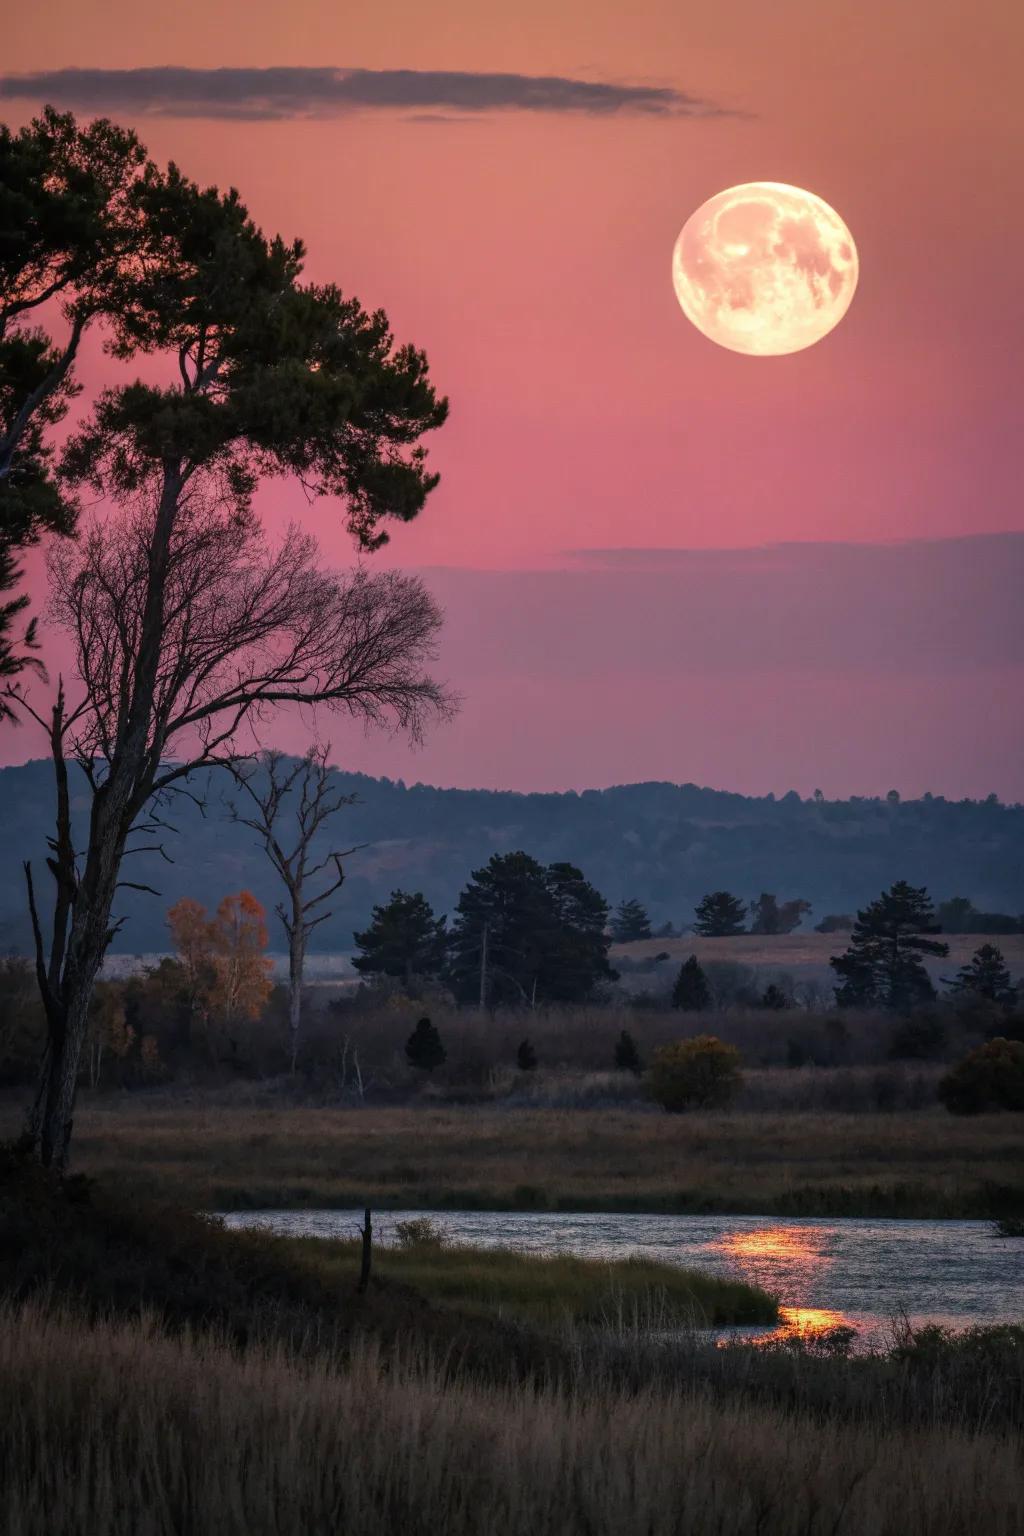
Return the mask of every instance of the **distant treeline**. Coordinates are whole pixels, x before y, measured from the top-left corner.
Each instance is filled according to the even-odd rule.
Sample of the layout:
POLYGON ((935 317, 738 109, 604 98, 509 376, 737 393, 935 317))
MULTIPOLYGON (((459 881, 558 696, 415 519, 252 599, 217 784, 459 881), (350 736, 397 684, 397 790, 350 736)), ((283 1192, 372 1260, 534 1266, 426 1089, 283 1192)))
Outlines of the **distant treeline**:
MULTIPOLYGON (((395 887, 422 892, 437 913, 453 913, 469 871, 484 865, 493 853, 527 849, 545 866, 567 861, 579 867, 613 907, 630 897, 644 905, 655 931, 670 923, 676 932, 692 926, 696 906, 709 891, 731 891, 749 903, 768 890, 801 897, 812 907, 800 924, 806 931, 829 917, 852 915, 903 872, 935 893, 938 903, 967 892, 974 909, 972 932, 1014 931, 977 922, 978 914, 1013 923, 1024 908, 1024 806, 927 796, 917 800, 783 796, 748 797, 686 784, 646 783, 578 793, 542 794, 445 789, 341 773, 338 780, 359 802, 343 813, 345 844, 368 844, 346 861, 346 881, 333 904, 333 918, 316 932, 314 947, 322 952, 352 950, 352 934, 395 887)), ((273 874, 251 830, 230 820, 230 785, 215 778, 205 788, 206 818, 192 801, 181 797, 163 811, 176 830, 165 841, 174 864, 146 852, 132 859, 131 880, 156 888, 160 897, 126 892, 119 911, 129 917, 113 947, 122 952, 165 951, 169 944, 164 912, 178 899, 203 891, 251 890, 271 912, 279 898, 273 874)), ((0 770, 0 950, 27 950, 29 939, 21 861, 32 858, 42 879, 53 822, 53 769, 43 761, 0 770)), ((942 913, 944 931, 957 932, 956 918, 942 913)), ((89 801, 83 792, 74 809, 84 819, 89 801)))

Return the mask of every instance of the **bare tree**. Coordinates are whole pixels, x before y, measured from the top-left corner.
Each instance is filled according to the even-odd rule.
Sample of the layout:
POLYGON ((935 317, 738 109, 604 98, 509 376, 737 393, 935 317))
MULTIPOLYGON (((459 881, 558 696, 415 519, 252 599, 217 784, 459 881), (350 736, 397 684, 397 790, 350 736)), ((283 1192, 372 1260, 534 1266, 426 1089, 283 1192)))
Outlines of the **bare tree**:
POLYGON ((285 887, 287 898, 274 908, 286 933, 289 957, 289 1069, 295 1074, 300 1034, 305 957, 310 933, 332 915, 330 909, 319 910, 344 883, 343 859, 357 849, 329 850, 316 859, 312 847, 324 824, 342 808, 354 804, 356 796, 344 793, 332 779, 333 771, 327 760, 330 746, 315 746, 296 762, 275 751, 264 753, 256 761, 234 765, 234 777, 253 808, 248 816, 234 806, 234 818, 258 834, 271 863, 285 887), (313 894, 308 894, 310 881, 320 885, 313 894), (283 830, 285 820, 290 819, 290 835, 283 830))
POLYGON ((70 1136, 75 1087, 93 983, 105 953, 122 920, 110 923, 118 888, 146 889, 121 876, 122 860, 133 852, 160 847, 168 798, 202 768, 236 764, 246 756, 241 728, 264 718, 268 707, 285 702, 330 707, 376 725, 393 724, 416 738, 428 719, 447 715, 451 700, 425 671, 441 621, 438 609, 418 579, 393 572, 323 572, 314 540, 291 529, 278 549, 270 549, 257 524, 201 502, 181 505, 163 546, 161 603, 152 600, 159 512, 131 509, 89 529, 80 545, 60 545, 52 556, 53 612, 74 636, 82 692, 70 701, 61 685, 48 720, 39 715, 23 687, 14 685, 14 700, 48 727, 57 785, 57 824, 48 861, 56 882, 52 939, 46 956, 30 866, 26 866, 39 983, 48 1023, 47 1052, 27 1130, 48 1165, 63 1166, 70 1136), (93 792, 88 844, 80 860, 72 842, 67 758, 75 760, 93 792))

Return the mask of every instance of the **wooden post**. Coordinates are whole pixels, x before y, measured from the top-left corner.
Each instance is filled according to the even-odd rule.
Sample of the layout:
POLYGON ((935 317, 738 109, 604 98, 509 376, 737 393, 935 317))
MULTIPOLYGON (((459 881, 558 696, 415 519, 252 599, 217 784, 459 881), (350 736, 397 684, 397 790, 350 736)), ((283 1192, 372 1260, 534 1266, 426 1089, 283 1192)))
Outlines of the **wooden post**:
POLYGON ((364 1224, 361 1230, 362 1245, 360 1275, 357 1290, 359 1294, 363 1294, 367 1290, 371 1274, 372 1254, 372 1231, 371 1210, 368 1206, 364 1211, 364 1224))

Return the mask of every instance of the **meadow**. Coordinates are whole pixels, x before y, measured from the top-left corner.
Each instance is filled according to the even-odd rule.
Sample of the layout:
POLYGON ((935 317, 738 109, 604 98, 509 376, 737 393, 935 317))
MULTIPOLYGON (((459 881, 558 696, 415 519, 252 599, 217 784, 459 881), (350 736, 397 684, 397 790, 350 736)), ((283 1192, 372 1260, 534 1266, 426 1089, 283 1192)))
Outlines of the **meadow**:
POLYGON ((731 1536, 855 1536, 1018 1536, 1023 1510, 1020 1430, 908 1425, 800 1411, 713 1394, 691 1383, 630 1386, 591 1377, 534 1386, 450 1378, 415 1344, 389 1356, 370 1339, 360 1342, 342 1370, 328 1353, 297 1355, 270 1341, 239 1348, 209 1332, 166 1334, 153 1318, 86 1321, 63 1310, 5 1303, 0 1311, 0 1524, 13 1535, 166 1536, 185 1530, 215 1530, 225 1536, 271 1536, 280 1531, 344 1530, 347 1535, 502 1532, 502 1536, 670 1536, 696 1531, 731 1536))
MULTIPOLYGON (((768 1214, 984 1217, 1024 1214, 1024 1115, 953 1117, 937 1107, 912 1113, 703 1112, 672 1117, 650 1107, 583 1109, 418 1104, 327 1107, 294 1102, 260 1085, 241 1084, 234 1092, 83 1095, 75 1122, 75 1171, 206 1209, 374 1206, 411 1209, 457 1208, 697 1211, 768 1214)), ((13 1135, 20 1125, 21 1099, 9 1098, 0 1112, 0 1136, 13 1135)))

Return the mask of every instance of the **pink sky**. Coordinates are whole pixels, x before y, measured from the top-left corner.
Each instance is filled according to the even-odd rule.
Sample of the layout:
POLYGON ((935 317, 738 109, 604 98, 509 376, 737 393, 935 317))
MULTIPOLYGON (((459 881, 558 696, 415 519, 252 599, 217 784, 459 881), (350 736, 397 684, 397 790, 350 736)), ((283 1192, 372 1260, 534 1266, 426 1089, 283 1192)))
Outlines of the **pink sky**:
MULTIPOLYGON (((731 574, 713 578, 752 665, 722 672, 696 632, 652 663, 627 643, 644 625, 653 596, 643 581, 613 582, 594 601, 630 664, 587 674, 531 650, 528 623, 513 602, 500 632, 503 666, 482 667, 477 644, 459 641, 482 590, 471 571, 560 571, 577 549, 740 549, 773 544, 935 539, 1024 529, 1019 467, 1024 225, 1024 121, 1018 82, 1024 15, 1012 0, 833 0, 732 0, 698 9, 674 0, 523 2, 503 12, 465 0, 344 7, 321 3, 187 3, 165 8, 50 0, 7 21, 2 72, 103 68, 310 65, 517 73, 676 88, 734 114, 700 116, 487 111, 465 116, 377 110, 314 118, 237 121, 123 111, 158 158, 176 158, 196 179, 237 184, 263 227, 307 240, 310 272, 387 308, 399 337, 424 345, 453 414, 430 448, 444 481, 417 525, 397 531, 386 558, 413 568, 469 568, 460 587, 438 577, 453 615, 443 668, 468 697, 463 719, 414 759, 397 743, 335 742, 350 765, 442 782, 552 788, 646 777, 693 779, 741 789, 918 790, 1023 795, 1018 604, 1001 592, 991 600, 1002 645, 966 636, 974 682, 937 672, 925 641, 904 635, 899 654, 850 675, 827 638, 831 607, 814 597, 817 568, 801 564, 787 602, 814 611, 823 659, 809 683, 790 655, 756 666, 766 628, 785 627, 787 607, 755 612, 731 574), (684 321, 669 283, 671 244, 690 211, 725 185, 760 178, 803 184, 833 203, 853 231, 862 261, 860 287, 846 320, 822 344, 788 358, 750 359, 712 346, 684 321), (842 728, 854 712, 865 722, 854 740, 842 728)), ((946 600, 957 547, 941 570, 927 559, 909 597, 923 616, 946 600)), ((889 632, 876 585, 864 581, 858 611, 864 631, 889 632)), ((271 520, 303 503, 277 487, 263 499, 271 520)), ((25 730, 2 742, 7 761, 38 749, 25 730)), ((345 543, 324 515, 321 532, 333 558, 348 558, 345 543)), ((657 601, 692 605, 695 588, 682 578, 657 601)), ((568 575, 549 588, 548 624, 572 586, 568 575)), ((841 561, 821 577, 825 593, 847 590, 841 561)), ((4 116, 23 121, 39 103, 9 99, 4 116)))

